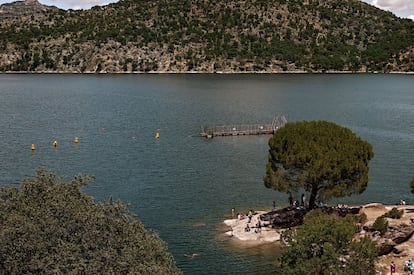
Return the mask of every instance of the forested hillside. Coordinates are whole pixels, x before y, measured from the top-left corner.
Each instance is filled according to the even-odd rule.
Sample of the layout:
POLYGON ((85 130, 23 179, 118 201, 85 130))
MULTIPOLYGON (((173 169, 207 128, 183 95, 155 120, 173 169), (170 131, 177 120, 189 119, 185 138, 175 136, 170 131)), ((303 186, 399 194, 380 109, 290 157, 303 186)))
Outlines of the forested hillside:
POLYGON ((407 19, 401 19, 388 12, 383 11, 358 0, 237 0, 221 1, 199 0, 122 0, 117 3, 102 7, 95 7, 89 10, 67 11, 41 5, 34 0, 0 6, 0 71, 107 72, 147 72, 151 71, 174 72, 271 72, 294 71, 377 71, 381 72, 400 71, 414 71, 414 21, 407 19))

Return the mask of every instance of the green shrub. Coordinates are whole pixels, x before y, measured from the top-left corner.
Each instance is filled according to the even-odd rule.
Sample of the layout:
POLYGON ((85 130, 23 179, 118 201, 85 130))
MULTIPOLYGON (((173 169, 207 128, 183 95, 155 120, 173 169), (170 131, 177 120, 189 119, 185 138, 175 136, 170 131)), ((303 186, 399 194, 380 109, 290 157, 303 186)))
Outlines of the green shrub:
POLYGON ((327 215, 318 211, 312 211, 306 218, 303 225, 299 226, 295 229, 286 230, 282 234, 282 241, 281 252, 277 262, 278 268, 277 274, 290 275, 299 274, 374 274, 377 255, 376 244, 368 238, 354 239, 355 233, 357 229, 351 216, 342 218, 332 215, 327 215))
POLYGON ((354 222, 358 224, 364 224, 367 220, 367 215, 364 213, 357 215, 354 216, 354 222))
POLYGON ((372 227, 374 231, 379 231, 381 235, 385 235, 384 234, 387 230, 388 226, 388 222, 384 216, 379 216, 375 221, 372 227))
POLYGON ((389 218, 395 219, 399 219, 403 216, 403 212, 405 211, 401 210, 398 210, 395 206, 393 209, 388 212, 383 215, 384 217, 389 218))

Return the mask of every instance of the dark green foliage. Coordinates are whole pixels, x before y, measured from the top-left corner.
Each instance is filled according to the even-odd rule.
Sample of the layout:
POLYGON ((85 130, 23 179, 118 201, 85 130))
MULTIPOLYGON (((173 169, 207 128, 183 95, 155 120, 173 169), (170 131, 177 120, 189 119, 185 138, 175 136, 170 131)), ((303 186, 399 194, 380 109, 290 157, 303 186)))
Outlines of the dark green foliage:
POLYGON ((163 274, 180 274, 171 255, 167 251, 166 244, 156 235, 148 232, 141 223, 128 213, 126 205, 119 201, 115 202, 95 203, 92 198, 81 192, 81 188, 92 178, 84 175, 76 176, 69 183, 60 183, 61 179, 42 169, 38 169, 36 178, 25 179, 19 189, 14 187, 2 187, 0 195, 0 270, 5 274, 163 274))
POLYGON ((269 158, 264 179, 265 186, 283 192, 301 189, 310 192, 309 207, 313 208, 317 202, 333 197, 338 197, 361 193, 366 189, 368 182, 369 161, 373 156, 373 150, 371 145, 358 137, 350 130, 330 122, 322 121, 299 122, 289 123, 277 131, 269 141, 269 158))
POLYGON ((395 208, 393 208, 388 212, 383 215, 385 218, 400 219, 403 215, 404 211, 402 210, 398 210, 398 209, 394 207, 395 208))
POLYGON ((373 225, 372 228, 375 231, 379 231, 381 235, 385 234, 388 228, 388 222, 384 216, 385 215, 381 216, 380 216, 375 220, 373 225))
POLYGON ((402 216, 404 211, 402 210, 398 210, 398 209, 394 207, 394 208, 383 215, 378 217, 374 222, 372 229, 375 231, 379 231, 381 235, 384 235, 385 233, 388 229, 388 222, 386 218, 396 219, 400 219, 402 216))
POLYGON ((354 218, 354 222, 357 224, 363 224, 367 221, 367 217, 365 213, 361 213, 363 214, 355 215, 354 218))
POLYGON ((304 224, 295 229, 289 229, 282 234, 282 243, 281 254, 279 260, 280 268, 277 273, 284 274, 318 274, 322 275, 327 274, 373 274, 375 270, 375 263, 377 252, 375 244, 367 238, 356 240, 352 240, 358 229, 350 217, 342 218, 335 216, 328 216, 317 211, 309 213, 305 220, 304 224))
POLYGON ((414 193, 414 177, 413 177, 410 183, 411 193, 414 193))

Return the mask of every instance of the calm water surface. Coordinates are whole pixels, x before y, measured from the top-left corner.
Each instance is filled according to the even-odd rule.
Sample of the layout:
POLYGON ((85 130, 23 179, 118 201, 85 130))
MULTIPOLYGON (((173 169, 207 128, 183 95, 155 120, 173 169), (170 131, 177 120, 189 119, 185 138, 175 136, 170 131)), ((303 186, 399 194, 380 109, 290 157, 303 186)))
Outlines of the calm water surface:
POLYGON ((289 121, 306 120, 329 120, 349 128, 374 146, 375 156, 371 163, 369 186, 364 194, 339 200, 344 203, 382 202, 391 204, 403 199, 414 204, 414 195, 410 195, 408 183, 414 175, 414 76, 410 75, 130 75, 126 76, 44 75, 0 75, 0 185, 17 185, 23 178, 33 176, 39 165, 69 178, 80 173, 94 174, 97 179, 84 190, 98 200, 106 200, 109 196, 130 203, 131 209, 148 228, 156 232, 166 241, 180 268, 187 274, 269 274, 273 267, 275 248, 267 247, 251 249, 236 247, 221 235, 221 221, 228 217, 232 206, 241 211, 251 208, 269 208, 274 200, 281 205, 286 203, 286 196, 265 188, 262 181, 266 165, 269 136, 215 138, 211 140, 194 137, 202 124, 270 123, 275 113, 284 113, 289 121), (199 252, 199 257, 190 260, 185 255, 199 252), (33 154, 29 146, 36 143, 37 150, 33 154), (162 137, 158 141, 153 137, 158 130, 162 137), (51 148, 54 140, 60 142, 57 149, 51 148), (79 136, 80 144, 73 143, 74 136, 79 136))

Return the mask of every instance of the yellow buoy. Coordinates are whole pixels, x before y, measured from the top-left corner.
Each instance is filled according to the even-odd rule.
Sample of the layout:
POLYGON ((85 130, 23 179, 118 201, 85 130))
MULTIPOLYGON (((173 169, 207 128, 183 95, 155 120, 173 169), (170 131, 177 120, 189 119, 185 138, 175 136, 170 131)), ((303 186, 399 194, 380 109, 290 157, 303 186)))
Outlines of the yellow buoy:
POLYGON ((56 140, 53 142, 53 146, 56 148, 58 146, 58 142, 56 140))
POLYGON ((78 143, 79 142, 79 138, 77 137, 75 137, 74 140, 75 143, 78 143))
POLYGON ((160 135, 158 131, 155 135, 155 138, 158 139, 160 138, 160 135))
POLYGON ((31 150, 34 151, 36 150, 35 144, 31 144, 31 150))

